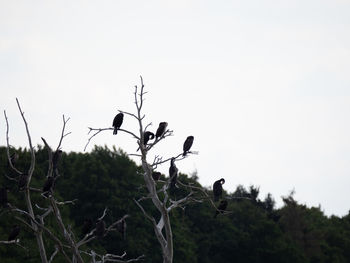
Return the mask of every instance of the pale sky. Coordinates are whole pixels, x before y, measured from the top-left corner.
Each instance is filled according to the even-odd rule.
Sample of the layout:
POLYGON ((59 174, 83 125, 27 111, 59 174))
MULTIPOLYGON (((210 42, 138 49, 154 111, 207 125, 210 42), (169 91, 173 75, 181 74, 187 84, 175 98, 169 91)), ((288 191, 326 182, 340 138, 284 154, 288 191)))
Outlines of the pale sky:
MULTIPOLYGON (((176 163, 182 173, 192 173, 197 169, 200 183, 207 187, 223 176, 226 180, 225 189, 232 193, 239 184, 249 187, 250 183, 260 187, 262 200, 269 191, 281 206, 281 197, 296 189, 295 199, 309 206, 319 206, 328 215, 342 216, 348 213, 350 206, 350 89, 350 0, 326 1, 263 1, 189 1, 10 1, 0 0, 0 110, 6 110, 10 123, 10 139, 13 146, 27 146, 26 134, 16 106, 15 97, 19 99, 27 119, 34 144, 42 144, 40 137, 44 137, 54 147, 58 142, 62 124, 62 114, 71 118, 67 129, 73 133, 63 142, 63 151, 83 151, 88 138, 87 127, 110 127, 117 110, 134 111, 133 97, 134 85, 139 85, 139 75, 143 76, 147 93, 145 103, 146 123, 152 122, 154 132, 161 121, 167 121, 174 134, 150 153, 150 161, 155 153, 167 158, 180 152, 184 141, 189 134, 195 137, 193 148, 200 154, 176 163)), ((126 134, 112 135, 112 131, 97 137, 87 149, 92 150, 93 144, 121 147, 125 152, 134 153, 137 147, 136 142, 126 134)), ((0 145, 5 145, 5 120, 3 115, 0 119, 0 145)), ((137 123, 131 118, 125 117, 122 128, 135 129, 137 123)), ((167 174, 169 163, 158 169, 167 174)))

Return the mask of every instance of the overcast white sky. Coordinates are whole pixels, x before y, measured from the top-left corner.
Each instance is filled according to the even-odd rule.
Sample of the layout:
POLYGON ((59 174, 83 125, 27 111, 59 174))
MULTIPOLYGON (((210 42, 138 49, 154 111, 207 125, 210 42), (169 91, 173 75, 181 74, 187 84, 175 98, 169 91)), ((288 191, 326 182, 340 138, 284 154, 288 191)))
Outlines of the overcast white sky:
MULTIPOLYGON (((40 136, 45 137, 52 146, 57 145, 62 125, 62 113, 71 118, 67 129, 73 133, 63 142, 63 151, 82 151, 87 140, 87 126, 109 127, 118 109, 134 111, 133 97, 134 85, 138 84, 142 74, 148 92, 145 103, 146 122, 152 122, 154 131, 160 121, 167 121, 175 134, 150 153, 169 157, 181 151, 183 142, 189 134, 195 137, 193 148, 200 154, 176 163, 181 172, 190 173, 197 169, 200 183, 210 187, 214 181, 222 177, 226 179, 225 189, 233 192, 238 184, 260 186, 262 199, 270 191, 280 206, 282 197, 295 188, 297 200, 310 206, 320 205, 327 215, 334 214, 340 216, 347 214, 350 208, 350 36, 350 0, 316 1, 260 1, 193 1, 189 0, 165 1, 0 1, 0 110, 6 109, 10 124, 10 139, 13 146, 27 146, 26 136, 15 102, 17 96, 26 114, 34 144, 41 143, 40 136)), ((96 138, 93 143, 119 147, 131 153, 137 149, 136 143, 126 135, 113 136, 111 131, 96 138)), ((0 117, 0 145, 5 145, 5 119, 0 117)), ((133 119, 125 117, 123 127, 133 129, 136 124, 133 119)), ((159 169, 167 174, 169 163, 159 169)))

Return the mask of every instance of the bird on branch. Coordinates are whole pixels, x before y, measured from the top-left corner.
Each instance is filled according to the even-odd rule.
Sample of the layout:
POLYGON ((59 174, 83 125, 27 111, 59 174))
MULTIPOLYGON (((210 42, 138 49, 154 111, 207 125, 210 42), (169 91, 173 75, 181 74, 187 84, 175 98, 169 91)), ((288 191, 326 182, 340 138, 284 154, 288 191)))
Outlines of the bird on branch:
POLYGON ((171 158, 171 164, 169 168, 170 185, 170 189, 174 189, 176 185, 178 173, 178 169, 175 164, 175 158, 171 158))
POLYGON ((53 188, 55 180, 53 176, 49 176, 45 182, 42 190, 44 196, 47 197, 52 194, 53 190, 53 188))
POLYGON ((123 120, 124 114, 122 113, 118 113, 115 117, 113 121, 112 125, 114 128, 113 134, 116 135, 118 130, 121 126, 123 122, 123 120))
POLYGON ((158 181, 160 179, 161 173, 157 171, 153 171, 152 173, 152 177, 154 181, 158 181))
POLYGON ((161 122, 160 121, 159 126, 156 132, 156 140, 158 140, 158 138, 159 138, 164 134, 166 129, 168 125, 168 123, 166 122, 161 122))
POLYGON ((219 213, 223 213, 226 209, 228 204, 227 200, 222 200, 219 205, 214 216, 215 219, 219 213))
POLYGON ((16 225, 15 224, 12 228, 10 233, 8 237, 8 241, 16 240, 16 239, 18 236, 20 232, 20 226, 16 225))
POLYGON ((222 196, 223 189, 222 185, 225 183, 225 179, 223 178, 221 178, 221 179, 214 182, 213 187, 214 201, 218 201, 222 196))
POLYGON ((194 139, 194 137, 192 136, 188 136, 185 141, 183 145, 183 156, 187 156, 186 155, 192 146, 194 139))
POLYGON ((96 226, 95 235, 99 238, 100 238, 104 237, 106 229, 106 225, 103 219, 97 221, 96 226))
POLYGON ((143 142, 145 147, 147 145, 148 141, 154 139, 155 136, 154 133, 150 132, 151 131, 146 131, 144 134, 144 140, 143 142))

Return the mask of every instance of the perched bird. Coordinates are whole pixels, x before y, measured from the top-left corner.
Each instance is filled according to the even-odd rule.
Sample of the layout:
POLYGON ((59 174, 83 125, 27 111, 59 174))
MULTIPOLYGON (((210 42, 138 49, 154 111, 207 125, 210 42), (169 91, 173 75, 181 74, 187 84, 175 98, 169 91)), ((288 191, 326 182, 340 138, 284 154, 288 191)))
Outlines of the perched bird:
POLYGON ((52 194, 54 184, 55 180, 53 176, 49 176, 46 181, 43 187, 42 191, 44 196, 47 197, 51 194, 52 194))
POLYGON ((152 173, 152 177, 154 181, 158 181, 160 179, 161 173, 157 171, 153 171, 152 173))
POLYGON ((95 235, 100 238, 104 237, 106 229, 106 226, 104 221, 102 220, 98 220, 96 224, 96 226, 95 235))
POLYGON ((143 141, 145 146, 147 145, 148 141, 154 139, 155 136, 154 133, 150 132, 151 131, 146 131, 144 134, 144 141, 143 141))
POLYGON ((228 204, 227 200, 222 200, 219 205, 214 216, 215 219, 219 213, 223 213, 224 211, 225 210, 226 210, 228 204))
POLYGON ((175 158, 171 158, 171 164, 169 170, 170 184, 170 188, 173 189, 176 185, 177 180, 178 170, 175 164, 175 158))
POLYGON ((193 143, 194 139, 194 137, 192 136, 188 136, 185 141, 183 145, 183 156, 186 156, 187 153, 190 149, 193 143))
POLYGON ((7 195, 8 189, 7 187, 4 187, 0 188, 0 206, 5 207, 9 206, 8 205, 8 197, 7 195))
POLYGON ((222 184, 226 183, 225 182, 225 180, 226 179, 222 178, 221 179, 214 182, 213 187, 214 201, 218 201, 221 198, 223 190, 222 184))
POLYGON ((113 121, 112 125, 114 128, 113 134, 116 135, 118 130, 121 126, 123 122, 123 120, 124 114, 122 113, 118 113, 115 117, 113 121))
POLYGON ((18 181, 18 189, 20 190, 24 190, 24 189, 26 186, 28 179, 28 174, 24 173, 20 175, 18 181))
MULTIPOLYGON (((155 139, 153 138, 155 137, 154 133, 150 132, 151 131, 146 131, 145 133, 144 131, 143 140, 143 145, 146 146, 149 140, 155 139)), ((136 150, 139 151, 140 147, 136 150)))
POLYGON ((16 240, 16 239, 18 236, 20 232, 20 226, 16 225, 15 224, 12 228, 12 229, 8 237, 8 241, 16 240))
POLYGON ((58 149, 60 150, 55 151, 52 158, 53 170, 55 171, 57 169, 58 165, 59 162, 62 154, 62 150, 58 149))
POLYGON ((164 134, 168 124, 167 122, 161 122, 160 121, 159 126, 156 132, 156 140, 164 134))
POLYGON ((127 225, 125 220, 120 221, 117 225, 117 228, 119 232, 123 237, 124 240, 126 240, 126 231, 127 225))
POLYGON ((91 230, 93 225, 93 223, 92 219, 88 218, 90 219, 85 219, 83 225, 82 230, 82 234, 84 235, 88 234, 91 230))

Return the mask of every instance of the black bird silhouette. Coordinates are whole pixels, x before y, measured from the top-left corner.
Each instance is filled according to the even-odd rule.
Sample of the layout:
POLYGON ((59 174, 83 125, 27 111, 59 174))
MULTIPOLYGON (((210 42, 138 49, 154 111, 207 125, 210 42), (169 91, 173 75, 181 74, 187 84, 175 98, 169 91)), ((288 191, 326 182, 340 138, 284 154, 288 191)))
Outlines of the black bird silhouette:
POLYGON ((186 156, 187 152, 189 151, 192 146, 194 139, 194 137, 192 136, 188 136, 185 141, 183 145, 183 156, 186 156))
POLYGON ((105 222, 102 220, 98 220, 96 224, 96 227, 95 234, 98 238, 102 238, 105 234, 106 228, 105 222))
POLYGON ((26 186, 28 179, 28 174, 24 173, 20 175, 18 181, 18 189, 20 190, 24 190, 24 189, 26 186))
POLYGON ((114 128, 113 134, 116 135, 118 130, 121 126, 123 122, 123 120, 124 114, 122 113, 118 113, 115 117, 113 121, 112 125, 114 128))
POLYGON ((0 206, 4 207, 8 207, 8 197, 7 195, 8 189, 7 187, 3 187, 1 188, 0 189, 0 206))
POLYGON ((47 197, 51 194, 52 194, 54 184, 55 180, 53 176, 49 176, 45 182, 42 190, 44 196, 47 197))
POLYGON ((161 122, 160 121, 159 126, 156 132, 156 140, 164 134, 166 129, 168 125, 168 123, 166 122, 161 122))
POLYGON ((12 228, 10 233, 8 237, 8 241, 10 241, 15 240, 18 236, 20 232, 20 226, 16 225, 15 224, 12 228))
POLYGON ((225 210, 226 210, 228 204, 227 200, 222 200, 219 205, 214 216, 215 219, 219 213, 223 213, 224 211, 225 210))
POLYGON ((175 158, 171 158, 171 164, 169 168, 170 185, 170 188, 173 189, 176 185, 178 173, 178 170, 175 164, 175 158))
MULTIPOLYGON (((145 133, 144 131, 144 135, 143 142, 144 146, 146 146, 149 140, 155 139, 153 138, 155 137, 154 133, 150 132, 151 131, 146 131, 145 133)), ((139 147, 138 147, 137 151, 141 148, 139 147)))
POLYGON ((225 182, 225 180, 226 179, 222 178, 221 179, 214 182, 213 187, 214 201, 218 201, 221 198, 223 190, 222 184, 226 183, 225 182))
POLYGON ((154 181, 158 181, 160 179, 161 173, 157 171, 153 171, 152 173, 152 177, 154 181))
POLYGON ((153 138, 155 137, 154 133, 150 132, 151 131, 146 131, 144 134, 144 145, 146 146, 149 140, 155 139, 153 138))
POLYGON ((92 219, 88 218, 90 219, 85 219, 83 225, 82 230, 82 234, 84 235, 88 234, 91 230, 93 225, 93 223, 92 219))

